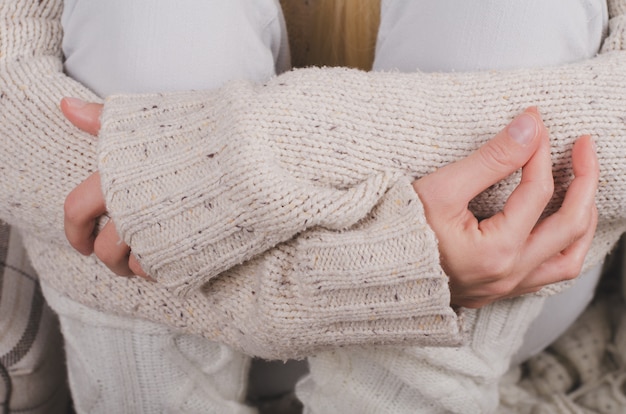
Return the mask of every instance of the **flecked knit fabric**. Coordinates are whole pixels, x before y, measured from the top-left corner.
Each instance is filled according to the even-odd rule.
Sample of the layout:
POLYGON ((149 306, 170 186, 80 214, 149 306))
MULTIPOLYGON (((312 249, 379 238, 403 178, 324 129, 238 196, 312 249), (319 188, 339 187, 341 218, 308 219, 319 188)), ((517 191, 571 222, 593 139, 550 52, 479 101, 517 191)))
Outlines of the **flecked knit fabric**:
MULTIPOLYGON (((58 110, 58 101, 66 94, 94 101, 97 97, 62 74, 59 18, 62 0, 19 0, 0 3, 0 95, 3 179, 0 184, 0 215, 24 230, 26 243, 43 283, 82 303, 101 310, 149 319, 226 343, 249 354, 278 358, 303 356, 319 350, 354 344, 458 345, 463 338, 462 322, 449 306, 448 280, 439 265, 436 239, 426 223, 420 203, 409 182, 469 153, 528 105, 539 105, 552 136, 557 194, 552 207, 557 205, 570 181, 569 157, 572 141, 583 132, 596 135, 603 170, 598 198, 600 225, 586 266, 600 261, 625 229, 624 125, 621 106, 626 55, 614 51, 580 64, 539 70, 472 74, 370 74, 342 69, 298 70, 260 86, 236 82, 218 91, 144 96, 118 96, 107 101, 100 140, 75 131, 58 110), (62 206, 65 195, 95 168, 97 159, 110 212, 145 268, 158 280, 155 284, 112 276, 95 258, 78 256, 64 241, 62 206)), ((475 212, 484 217, 500 207, 514 183, 514 178, 488 192, 474 203, 475 212)), ((624 26, 614 19, 610 43, 622 38, 624 26)))
MULTIPOLYGON (((571 178, 569 160, 572 143, 583 132, 597 137, 602 173, 598 202, 602 222, 588 261, 597 262, 622 230, 624 177, 613 172, 621 170, 620 139, 625 131, 619 103, 624 91, 622 75, 625 60, 621 53, 608 53, 589 62, 547 69, 467 74, 376 74, 340 69, 299 69, 259 86, 237 82, 217 92, 193 92, 167 95, 119 96, 107 99, 100 142, 100 169, 109 207, 121 231, 152 276, 183 295, 220 273, 255 256, 305 230, 319 226, 331 231, 350 229, 401 176, 420 177, 467 154, 496 133, 518 110, 537 103, 551 132, 557 192, 549 211, 557 207, 571 178), (620 223, 604 229, 610 220, 620 223)), ((480 196, 472 205, 477 216, 489 216, 499 209, 517 180, 511 179, 480 196)))

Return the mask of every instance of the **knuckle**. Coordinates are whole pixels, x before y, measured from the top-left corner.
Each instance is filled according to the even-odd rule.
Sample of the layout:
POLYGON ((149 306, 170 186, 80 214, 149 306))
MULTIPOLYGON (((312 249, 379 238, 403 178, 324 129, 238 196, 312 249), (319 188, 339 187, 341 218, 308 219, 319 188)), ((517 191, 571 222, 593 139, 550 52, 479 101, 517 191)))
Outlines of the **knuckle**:
POLYGON ((508 278, 500 281, 489 286, 488 292, 491 296, 500 297, 504 297, 510 295, 514 290, 517 284, 512 278, 508 278))
POLYGON ((507 279, 511 274, 515 265, 511 257, 510 250, 503 246, 502 248, 493 250, 495 253, 489 258, 485 260, 482 264, 484 274, 492 281, 498 281, 507 279))
POLYGON ((550 179, 546 179, 540 181, 537 186, 537 193, 541 198, 547 202, 553 197, 554 193, 555 186, 554 184, 554 180, 550 179))
POLYGON ((64 202, 64 215, 66 220, 73 223, 80 222, 82 218, 82 212, 80 208, 80 204, 78 199, 76 195, 72 191, 66 198, 64 202))
POLYGON ((579 274, 579 272, 577 271, 570 271, 572 270, 565 272, 564 273, 562 281, 568 281, 576 279, 579 274))
POLYGON ((96 238, 94 245, 94 252, 96 256, 104 263, 108 265, 116 264, 119 259, 115 251, 106 247, 100 240, 100 238, 96 238))
POLYGON ((513 158, 511 153, 505 144, 499 140, 493 140, 479 148, 478 153, 483 164, 487 168, 498 173, 501 173, 510 169, 513 163, 513 158))
POLYGON ((562 271, 562 280, 572 280, 578 277, 581 272, 584 258, 580 259, 578 258, 572 257, 571 260, 567 260, 563 266, 562 271))
POLYGON ((572 222, 572 226, 570 230, 570 245, 574 243, 584 236, 590 229, 591 223, 587 220, 582 220, 582 218, 574 222, 572 222))
POLYGON ((574 225, 574 229, 577 235, 581 236, 587 232, 593 223, 593 211, 584 211, 579 214, 574 218, 578 221, 574 225))
POLYGON ((595 224, 597 220, 597 211, 594 207, 590 209, 577 209, 572 213, 568 219, 568 222, 572 224, 569 227, 571 232, 572 238, 577 239, 581 237, 589 231, 595 228, 595 224))

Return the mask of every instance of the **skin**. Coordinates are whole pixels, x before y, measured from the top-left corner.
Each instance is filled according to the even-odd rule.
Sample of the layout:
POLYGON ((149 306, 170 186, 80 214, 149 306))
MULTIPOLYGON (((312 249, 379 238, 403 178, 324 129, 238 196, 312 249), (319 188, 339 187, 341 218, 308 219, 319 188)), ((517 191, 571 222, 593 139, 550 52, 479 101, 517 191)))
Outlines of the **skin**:
MULTIPOLYGON (((539 222, 540 217, 553 193, 552 167, 548 132, 536 108, 529 108, 492 139, 471 155, 414 182, 413 186, 424 206, 427 220, 438 239, 442 267, 450 279, 451 301, 452 306, 479 308, 497 300, 534 292, 549 284, 574 278, 580 273, 585 256, 591 244, 597 223, 595 195, 599 178, 599 169, 593 141, 589 136, 583 136, 575 143, 572 153, 574 177, 560 210, 539 222), (487 219, 479 221, 467 207, 475 196, 520 168, 522 172, 521 182, 508 199, 502 211, 487 219)), ((152 280, 143 270, 127 245, 120 238, 111 219, 98 234, 94 233, 97 219, 107 212, 98 172, 89 177, 69 194, 65 203, 65 230, 68 241, 76 250, 85 255, 94 254, 118 275, 127 276, 137 275, 152 280)), ((61 101, 62 112, 77 127, 95 136, 99 134, 102 105, 66 98, 61 101)))

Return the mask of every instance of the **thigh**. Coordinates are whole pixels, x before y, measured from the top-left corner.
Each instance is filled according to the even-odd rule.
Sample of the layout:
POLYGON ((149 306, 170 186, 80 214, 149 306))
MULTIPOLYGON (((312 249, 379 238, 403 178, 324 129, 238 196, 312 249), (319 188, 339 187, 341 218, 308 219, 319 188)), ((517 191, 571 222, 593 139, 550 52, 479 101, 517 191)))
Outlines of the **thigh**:
POLYGON ((77 413, 225 413, 250 414, 255 411, 243 405, 250 359, 226 346, 196 336, 179 334, 165 326, 141 320, 107 314, 84 306, 65 297, 44 285, 44 291, 52 308, 59 314, 66 350, 70 386, 77 413))
POLYGON ((404 71, 472 71, 556 65, 588 58, 597 53, 608 23, 607 0, 497 0, 475 1, 441 0, 436 1, 420 0, 382 0, 381 17, 374 68, 378 70, 393 69, 404 71))
POLYGON ((525 330, 536 315, 545 299, 536 295, 494 303, 477 311, 466 310, 464 315, 468 336, 468 343, 460 347, 409 347, 402 349, 392 347, 343 349, 317 355, 309 359, 310 373, 297 387, 297 393, 310 413, 377 413, 381 412, 406 413, 439 413, 480 414, 497 412, 498 403, 498 384, 501 377, 508 369, 510 359, 519 344, 519 332, 525 330))
POLYGON ((105 2, 73 0, 67 2, 62 21, 64 30, 63 49, 65 56, 65 68, 69 75, 86 85, 102 96, 114 93, 136 93, 215 88, 230 80, 241 79, 264 81, 288 65, 287 37, 280 5, 277 0, 211 0, 192 0, 181 3, 167 0, 109 0, 105 2))

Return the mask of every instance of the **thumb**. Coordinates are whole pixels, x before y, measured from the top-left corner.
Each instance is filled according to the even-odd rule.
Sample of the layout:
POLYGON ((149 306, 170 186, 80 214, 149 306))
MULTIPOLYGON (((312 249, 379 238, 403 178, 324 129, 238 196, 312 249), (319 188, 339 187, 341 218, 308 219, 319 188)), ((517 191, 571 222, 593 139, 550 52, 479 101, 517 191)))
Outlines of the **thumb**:
POLYGON ((76 98, 65 97, 61 101, 61 110, 68 120, 74 125, 80 129, 92 135, 97 136, 100 129, 100 116, 104 105, 95 103, 88 103, 76 98))
POLYGON ((505 128, 492 139, 466 158, 450 164, 423 178, 414 182, 415 189, 423 200, 425 198, 436 204, 438 208, 447 208, 451 212, 456 209, 466 209, 469 202, 487 188, 505 178, 526 164, 532 157, 540 146, 542 139, 548 139, 547 131, 536 108, 529 108, 517 117, 505 128), (441 188, 446 188, 445 194, 442 194, 441 188))

